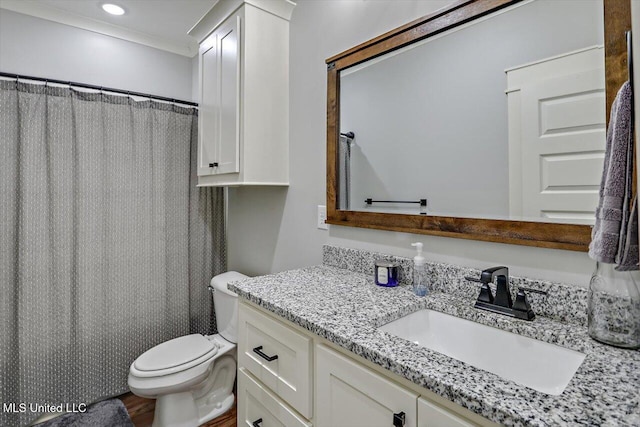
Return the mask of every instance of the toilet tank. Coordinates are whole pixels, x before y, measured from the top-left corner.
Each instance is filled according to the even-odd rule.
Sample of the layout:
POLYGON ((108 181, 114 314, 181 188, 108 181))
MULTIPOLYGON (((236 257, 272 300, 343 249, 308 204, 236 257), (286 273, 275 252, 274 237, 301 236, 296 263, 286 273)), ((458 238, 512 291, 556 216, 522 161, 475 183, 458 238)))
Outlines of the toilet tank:
POLYGON ((237 313, 238 309, 237 294, 227 289, 227 284, 232 281, 242 280, 249 277, 234 271, 229 271, 213 277, 211 281, 211 285, 215 290, 213 295, 215 312, 218 333, 226 340, 233 343, 237 343, 237 313))

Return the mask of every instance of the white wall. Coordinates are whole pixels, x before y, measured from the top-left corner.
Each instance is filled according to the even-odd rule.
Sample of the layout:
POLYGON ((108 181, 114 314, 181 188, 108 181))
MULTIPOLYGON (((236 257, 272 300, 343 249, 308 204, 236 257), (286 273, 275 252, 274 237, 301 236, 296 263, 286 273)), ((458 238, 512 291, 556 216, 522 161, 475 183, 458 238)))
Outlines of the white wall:
POLYGON ((0 71, 33 76, 77 82, 145 93, 188 101, 192 100, 192 63, 190 58, 93 32, 9 11, 0 8, 0 71))
POLYGON ((229 190, 229 268, 249 274, 262 274, 321 263, 321 246, 325 243, 372 250, 404 256, 413 256, 409 243, 420 240, 425 243, 426 256, 431 260, 456 263, 480 268, 501 264, 510 266, 512 274, 566 282, 586 287, 595 264, 583 253, 510 245, 346 227, 331 226, 329 232, 316 229, 316 205, 325 204, 326 109, 326 58, 448 4, 449 0, 435 1, 366 1, 362 0, 342 1, 299 0, 292 17, 290 40, 290 160, 291 184, 289 188, 235 188, 229 190))

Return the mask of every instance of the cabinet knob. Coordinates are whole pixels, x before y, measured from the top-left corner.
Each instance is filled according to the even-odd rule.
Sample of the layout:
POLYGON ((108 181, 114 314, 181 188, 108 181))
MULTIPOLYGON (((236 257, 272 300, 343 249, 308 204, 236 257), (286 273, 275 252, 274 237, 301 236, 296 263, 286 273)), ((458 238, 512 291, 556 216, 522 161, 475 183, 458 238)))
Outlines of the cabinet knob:
POLYGON ((252 423, 252 426, 255 427, 261 427, 261 424, 263 420, 264 419, 260 418, 258 419, 252 423))
POLYGON ((406 417, 404 412, 400 412, 398 413, 394 413, 393 416, 393 426, 396 427, 404 427, 405 425, 405 419, 406 417))
POLYGON ((209 163, 209 167, 211 168, 218 167, 219 165, 219 163, 217 162, 213 162, 215 163, 209 163))

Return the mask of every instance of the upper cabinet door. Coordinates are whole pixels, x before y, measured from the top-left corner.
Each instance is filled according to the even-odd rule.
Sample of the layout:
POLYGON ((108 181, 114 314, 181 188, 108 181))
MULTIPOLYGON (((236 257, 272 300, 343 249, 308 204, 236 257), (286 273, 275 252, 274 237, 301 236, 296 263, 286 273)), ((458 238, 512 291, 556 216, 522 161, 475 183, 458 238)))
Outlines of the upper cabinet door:
POLYGON ((198 165, 198 176, 239 172, 240 116, 239 110, 240 82, 240 15, 233 15, 205 40, 200 49, 201 74, 200 79, 201 90, 199 126, 200 131, 198 165))
POLYGON ((222 25, 218 31, 218 50, 220 55, 219 64, 219 134, 220 142, 218 148, 218 166, 215 173, 221 174, 239 172, 240 117, 239 107, 240 103, 240 27, 241 23, 240 16, 236 15, 229 18, 226 23, 222 25))
POLYGON ((213 174, 213 169, 212 165, 217 161, 216 148, 218 144, 217 121, 218 117, 215 99, 218 99, 218 84, 217 49, 216 34, 212 34, 200 47, 200 89, 201 87, 199 110, 199 115, 198 172, 198 176, 213 174))

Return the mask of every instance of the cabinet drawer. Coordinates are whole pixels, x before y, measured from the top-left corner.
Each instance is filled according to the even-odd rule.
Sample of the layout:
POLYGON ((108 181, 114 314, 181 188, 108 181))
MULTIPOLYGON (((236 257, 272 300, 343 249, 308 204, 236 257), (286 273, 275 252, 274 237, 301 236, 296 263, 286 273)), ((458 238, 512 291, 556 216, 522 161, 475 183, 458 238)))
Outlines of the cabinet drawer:
POLYGON ((311 362, 312 340, 308 337, 244 304, 240 304, 238 320, 239 325, 238 338, 238 366, 243 367, 253 375, 306 418, 312 418, 312 375, 311 362))
POLYGON ((238 408, 237 425, 250 427, 255 426, 265 427, 270 426, 295 427, 310 427, 311 424, 299 416, 274 394, 256 380, 242 368, 238 372, 238 408))

